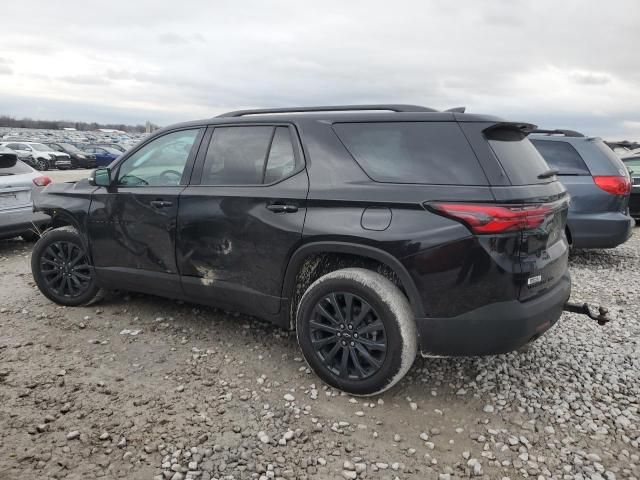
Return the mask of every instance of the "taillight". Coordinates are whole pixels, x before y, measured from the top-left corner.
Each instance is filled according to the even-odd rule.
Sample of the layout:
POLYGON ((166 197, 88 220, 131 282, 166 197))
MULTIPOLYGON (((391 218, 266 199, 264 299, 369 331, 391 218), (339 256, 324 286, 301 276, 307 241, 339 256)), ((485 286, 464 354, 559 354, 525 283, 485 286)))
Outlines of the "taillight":
POLYGON ((625 195, 631 192, 631 182, 629 178, 625 176, 594 176, 593 179, 596 185, 603 190, 613 195, 625 195))
POLYGON ((474 233, 485 234, 534 229, 540 226, 547 216, 554 211, 550 205, 538 204, 500 205, 490 204, 430 203, 427 203, 427 207, 436 213, 465 223, 474 233))
POLYGON ((37 186, 43 187, 46 186, 52 182, 51 178, 46 176, 40 176, 33 179, 33 183, 37 186))

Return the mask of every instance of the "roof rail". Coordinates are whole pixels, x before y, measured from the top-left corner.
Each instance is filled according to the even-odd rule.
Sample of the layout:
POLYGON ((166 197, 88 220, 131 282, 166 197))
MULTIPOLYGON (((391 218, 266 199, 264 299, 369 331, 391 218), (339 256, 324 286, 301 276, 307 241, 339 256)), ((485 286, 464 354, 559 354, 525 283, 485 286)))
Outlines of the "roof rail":
POLYGON ((551 130, 543 129, 536 129, 530 133, 536 134, 559 135, 563 135, 567 137, 585 137, 585 135, 579 132, 571 130, 563 129, 555 129, 551 130))
POLYGON ((416 105, 398 104, 368 104, 364 105, 346 105, 324 106, 301 107, 279 108, 253 109, 233 111, 218 115, 217 118, 224 117, 238 117, 247 115, 262 114, 287 113, 319 112, 340 111, 366 111, 383 110, 397 112, 437 112, 437 110, 430 108, 416 105))

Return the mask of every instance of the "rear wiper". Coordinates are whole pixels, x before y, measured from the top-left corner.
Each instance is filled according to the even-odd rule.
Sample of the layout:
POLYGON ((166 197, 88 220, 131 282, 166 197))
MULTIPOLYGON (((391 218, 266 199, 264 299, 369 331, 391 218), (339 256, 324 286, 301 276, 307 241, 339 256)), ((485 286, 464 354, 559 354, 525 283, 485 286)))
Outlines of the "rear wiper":
POLYGON ((556 175, 560 172, 556 169, 550 169, 542 173, 537 176, 538 179, 543 179, 551 177, 556 175))

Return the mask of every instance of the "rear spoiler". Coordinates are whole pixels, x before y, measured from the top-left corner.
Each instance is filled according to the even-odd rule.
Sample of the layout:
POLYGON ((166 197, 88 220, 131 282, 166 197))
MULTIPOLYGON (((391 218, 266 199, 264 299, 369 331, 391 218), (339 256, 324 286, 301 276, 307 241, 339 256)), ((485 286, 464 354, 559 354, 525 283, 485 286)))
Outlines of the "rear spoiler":
POLYGON ((498 130, 508 130, 520 132, 526 136, 534 132, 538 129, 538 126, 533 124, 520 122, 498 122, 484 129, 483 132, 487 134, 498 130))

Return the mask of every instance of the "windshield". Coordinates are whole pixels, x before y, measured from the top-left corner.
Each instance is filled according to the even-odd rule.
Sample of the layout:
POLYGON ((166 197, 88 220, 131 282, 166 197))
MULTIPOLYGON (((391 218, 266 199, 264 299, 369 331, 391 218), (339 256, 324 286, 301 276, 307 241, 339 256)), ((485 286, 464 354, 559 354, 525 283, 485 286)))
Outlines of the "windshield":
POLYGON ((42 144, 36 143, 32 143, 30 144, 29 144, 34 150, 44 152, 48 152, 52 151, 52 147, 48 147, 42 144))
POLYGON ((631 172, 637 176, 640 175, 640 157, 628 159, 623 160, 623 161, 625 165, 631 172))
POLYGON ((65 143, 60 143, 62 144, 59 144, 65 151, 73 153, 80 154, 85 153, 73 145, 65 143))

